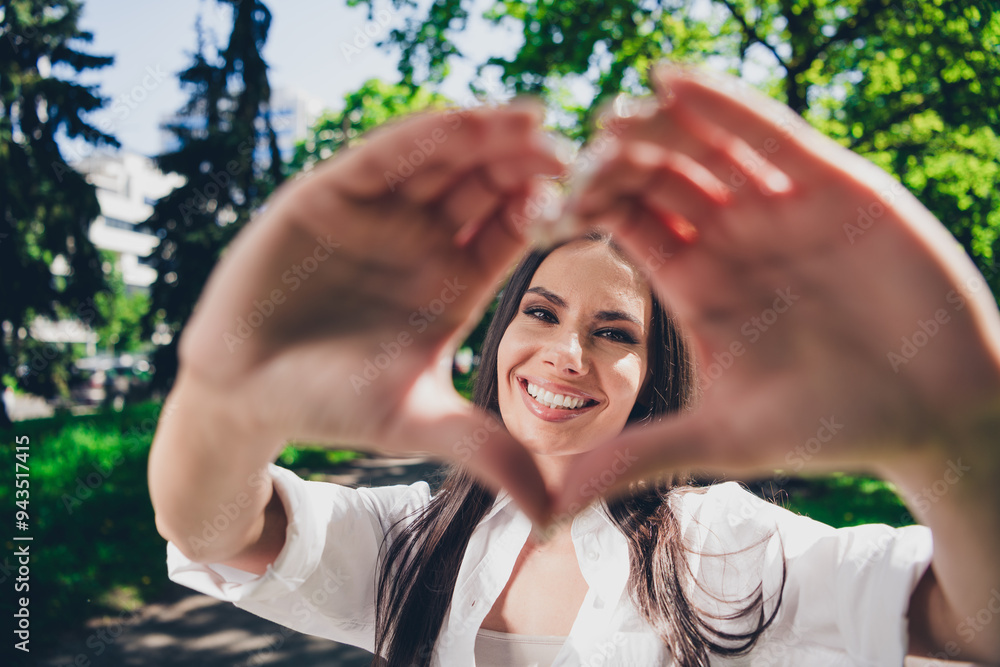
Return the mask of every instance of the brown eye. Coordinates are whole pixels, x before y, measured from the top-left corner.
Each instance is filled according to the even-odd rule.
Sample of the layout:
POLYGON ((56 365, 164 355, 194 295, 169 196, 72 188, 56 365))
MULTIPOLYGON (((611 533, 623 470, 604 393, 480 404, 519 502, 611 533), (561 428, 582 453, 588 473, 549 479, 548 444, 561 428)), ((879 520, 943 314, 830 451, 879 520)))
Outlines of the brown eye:
POLYGON ((554 314, 549 310, 545 308, 537 306, 531 306, 523 309, 522 313, 528 316, 545 322, 554 323, 558 322, 558 321, 554 314))
POLYGON ((595 332, 595 335, 617 342, 633 345, 639 342, 630 333, 624 330, 615 328, 607 328, 595 332))

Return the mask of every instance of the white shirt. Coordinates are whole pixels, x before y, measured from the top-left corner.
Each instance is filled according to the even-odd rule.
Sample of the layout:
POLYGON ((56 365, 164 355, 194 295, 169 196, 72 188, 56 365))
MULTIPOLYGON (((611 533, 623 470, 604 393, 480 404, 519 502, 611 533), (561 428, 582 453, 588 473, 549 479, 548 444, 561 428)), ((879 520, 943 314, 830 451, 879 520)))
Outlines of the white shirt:
MULTIPOLYGON (((782 554, 787 561, 787 580, 778 616, 751 653, 740 658, 711 657, 711 665, 843 667, 903 665, 908 640, 906 614, 911 593, 932 559, 932 541, 928 527, 911 526, 895 529, 880 524, 836 529, 764 502, 732 481, 680 496, 676 509, 697 583, 688 596, 704 610, 720 614, 740 608, 739 600, 762 584, 772 611, 780 583, 782 554)), ((289 471, 272 465, 270 471, 289 518, 285 547, 264 575, 257 576, 227 566, 193 563, 168 543, 167 560, 170 579, 298 631, 373 650, 376 561, 385 532, 399 519, 428 504, 431 490, 425 481, 406 486, 353 489, 328 483, 303 481, 289 471)), ((603 504, 596 504, 573 519, 571 532, 578 562, 589 589, 569 635, 552 667, 644 667, 673 664, 668 650, 631 601, 627 591, 628 556, 626 540, 607 515, 603 504)), ((503 492, 472 535, 460 569, 452 601, 433 652, 432 665, 444 667, 474 665, 474 645, 480 625, 507 583, 519 553, 531 530, 530 521, 503 492)), ((755 619, 715 626, 745 631, 755 619)))

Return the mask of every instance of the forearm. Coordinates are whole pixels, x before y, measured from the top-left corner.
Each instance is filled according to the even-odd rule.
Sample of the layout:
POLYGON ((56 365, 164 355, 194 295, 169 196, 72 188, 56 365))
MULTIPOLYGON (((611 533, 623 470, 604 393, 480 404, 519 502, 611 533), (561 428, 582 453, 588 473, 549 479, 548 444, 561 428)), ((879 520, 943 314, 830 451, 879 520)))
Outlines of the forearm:
POLYGON ((206 385, 193 379, 182 370, 168 399, 155 436, 149 459, 149 485, 158 531, 194 561, 220 562, 231 558, 259 540, 265 527, 265 511, 272 497, 272 481, 265 467, 277 454, 282 444, 279 439, 254 431, 238 413, 206 385))
POLYGON ((931 448, 928 453, 894 465, 884 475, 896 484, 914 516, 932 530, 934 542, 933 569, 937 584, 928 597, 925 619, 931 645, 948 650, 949 657, 1000 663, 1000 398, 996 398, 952 433, 952 442, 931 448))

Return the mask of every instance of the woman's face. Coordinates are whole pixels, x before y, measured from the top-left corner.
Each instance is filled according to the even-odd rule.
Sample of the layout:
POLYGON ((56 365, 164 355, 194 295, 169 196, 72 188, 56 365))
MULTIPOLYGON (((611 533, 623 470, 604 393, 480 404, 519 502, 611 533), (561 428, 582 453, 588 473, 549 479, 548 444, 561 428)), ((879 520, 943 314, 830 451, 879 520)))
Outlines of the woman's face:
POLYGON ((500 411, 507 429, 535 454, 577 454, 621 432, 645 382, 648 365, 648 339, 652 306, 649 290, 634 270, 619 259, 609 247, 599 242, 577 241, 554 250, 537 269, 515 315, 504 334, 498 349, 498 394, 500 411))

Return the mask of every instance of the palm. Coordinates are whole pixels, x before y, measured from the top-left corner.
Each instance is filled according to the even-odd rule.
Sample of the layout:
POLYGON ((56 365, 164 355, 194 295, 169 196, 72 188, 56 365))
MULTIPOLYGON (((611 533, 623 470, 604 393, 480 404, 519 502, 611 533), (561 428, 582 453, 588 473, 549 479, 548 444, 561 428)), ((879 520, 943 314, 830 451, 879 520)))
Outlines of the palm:
MULTIPOLYGON (((511 223, 511 214, 521 212, 539 174, 557 172, 562 166, 539 145, 534 115, 522 110, 484 110, 455 117, 428 115, 393 126, 281 192, 233 244, 212 277, 181 342, 181 368, 231 395, 260 426, 277 437, 368 446, 399 452, 423 451, 456 458, 455 444, 466 433, 492 424, 455 393, 450 376, 451 353, 466 327, 485 306, 503 273, 525 245, 511 223), (401 161, 415 155, 423 166, 397 181, 386 175, 399 174, 401 161)), ((532 467, 525 451, 505 434, 498 433, 473 466, 492 484, 507 483, 526 504, 543 505, 538 475, 506 476, 515 464, 532 467)))
POLYGON ((745 103, 684 77, 671 80, 677 99, 665 109, 623 122, 620 149, 575 204, 583 219, 612 226, 633 258, 652 269, 650 279, 691 335, 697 351, 703 396, 696 411, 643 433, 629 433, 583 462, 576 472, 581 480, 601 470, 617 448, 631 447, 640 461, 620 484, 658 469, 692 466, 718 471, 758 471, 807 465, 864 465, 901 456, 948 432, 948 422, 972 408, 987 378, 977 375, 990 351, 967 342, 984 339, 984 327, 997 327, 996 310, 980 277, 937 221, 898 185, 873 166, 800 124, 781 124, 765 101, 745 103))

